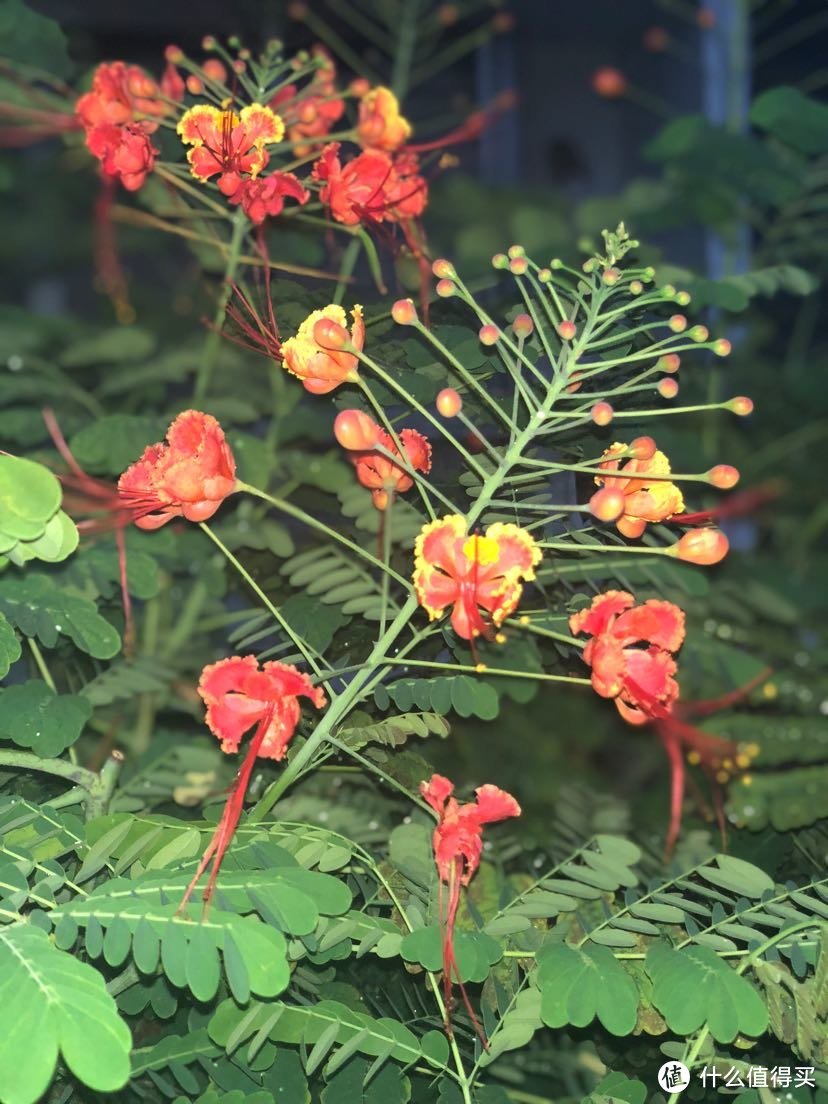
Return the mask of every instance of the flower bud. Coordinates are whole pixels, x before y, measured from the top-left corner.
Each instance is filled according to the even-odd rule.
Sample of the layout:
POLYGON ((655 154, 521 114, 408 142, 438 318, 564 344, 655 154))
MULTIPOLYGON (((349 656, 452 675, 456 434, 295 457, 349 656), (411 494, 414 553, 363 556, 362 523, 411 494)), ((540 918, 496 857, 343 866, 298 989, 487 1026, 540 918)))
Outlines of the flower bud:
POLYGON ((360 99, 370 91, 370 82, 365 78, 356 77, 349 83, 349 93, 353 96, 360 99))
POLYGON ((643 283, 639 280, 632 280, 629 285, 629 290, 632 295, 638 295, 642 293, 643 289, 643 283))
POLYGON ((237 74, 242 74, 246 71, 247 67, 246 61, 245 61, 240 58, 232 61, 232 67, 233 71, 237 74))
POLYGON ((588 274, 593 272, 596 266, 597 262, 592 258, 588 258, 582 265, 582 271, 588 274))
POLYGON ((340 446, 349 451, 359 451, 372 449, 380 439, 381 433, 380 427, 364 412, 356 409, 350 409, 339 412, 334 423, 334 435, 340 446))
POLYGON ((675 333, 681 333, 687 328, 687 320, 685 316, 681 314, 674 314, 669 320, 669 328, 675 333))
POLYGON ((600 401, 594 405, 591 411, 591 418, 594 423, 599 426, 606 426, 612 421, 614 414, 614 409, 610 404, 604 401, 600 401))
POLYGON ((550 268, 542 268, 538 270, 537 276, 540 283, 546 283, 550 281, 551 277, 551 272, 550 268))
POLYGON ((712 347, 715 354, 722 357, 727 356, 731 352, 732 346, 730 341, 724 338, 720 338, 715 341, 712 347))
POLYGON ((574 323, 569 320, 563 320, 557 327, 557 332, 562 339, 568 341, 573 339, 576 335, 577 329, 574 323))
POLYGON ((525 256, 517 256, 509 261, 509 269, 513 275, 521 275, 525 274, 528 268, 528 262, 525 256))
POLYGON ((687 531, 676 544, 670 546, 668 553, 685 562, 706 566, 718 563, 725 557, 729 549, 729 540, 721 530, 713 528, 701 528, 687 531))
POLYGON ((521 313, 516 316, 512 323, 513 330, 516 336, 520 338, 528 338, 534 332, 534 322, 530 315, 525 313, 521 313))
POLYGON ((627 89, 627 79, 621 71, 613 67, 601 67, 592 74, 592 88, 599 95, 608 99, 616 99, 624 95, 627 89))
POLYGON ((350 343, 350 336, 345 328, 330 318, 321 318, 313 325, 313 340, 320 348, 327 349, 342 350, 350 343))
POLYGON ((203 50, 208 52, 216 49, 217 43, 216 38, 212 35, 206 35, 202 38, 201 45, 203 50))
POLYGON ((456 292, 456 287, 453 281, 449 279, 440 279, 436 285, 436 291, 439 297, 452 297, 456 292))
POLYGON ((170 44, 165 48, 164 53, 165 60, 172 64, 179 64, 183 61, 185 56, 183 51, 178 45, 170 44))
POLYGON ((710 484, 721 490, 727 490, 732 488, 739 482, 740 474, 736 468, 730 465, 721 464, 713 467, 707 473, 708 480, 710 484))
POLYGON ((688 335, 693 341, 700 342, 707 341, 709 334, 707 327, 700 325, 695 325, 689 330, 688 335))
POLYGON ((568 393, 576 393, 582 387, 582 373, 576 370, 571 372, 570 377, 570 381, 565 390, 568 393))
POLYGON ((505 34, 510 32, 514 29, 516 21, 514 14, 508 11, 499 11, 494 16, 491 24, 494 31, 499 34, 505 34))
POLYGON ((506 269, 509 264, 509 260, 505 253, 497 253, 492 258, 492 264, 495 269, 506 269))
POLYGON ((738 416, 745 416, 749 415, 753 412, 754 406, 753 400, 746 396, 737 396, 724 405, 738 416))
POLYGON ((666 399, 672 399, 678 394, 679 388, 678 382, 673 377, 664 377, 657 383, 657 389, 660 395, 666 399))
POLYGON ((186 79, 185 84, 188 92, 193 95, 199 95, 203 93, 204 89, 203 81, 198 77, 192 74, 189 74, 186 79))
POLYGON ((448 418, 456 417, 461 411, 463 403, 460 395, 454 388, 445 388, 438 393, 436 400, 436 407, 441 416, 448 418))
POLYGON ((678 354, 667 354, 659 358, 656 367, 668 373, 674 373, 678 371, 680 366, 680 358, 678 354))
POLYGON ((594 493, 589 502, 590 512, 599 520, 605 522, 615 522, 624 512, 626 501, 624 493, 617 488, 605 487, 594 493))
POLYGON ((550 262, 550 269, 557 270, 563 267, 563 261, 559 258, 553 258, 550 262))
POLYGON ((202 71, 207 79, 217 82, 222 83, 226 81, 227 75, 226 67, 218 58, 210 58, 205 61, 201 67, 202 71))
POLYGON ((412 300, 410 298, 397 300, 393 305, 391 311, 392 318, 397 324, 404 325, 413 325, 417 320, 417 312, 412 300))
POLYGON ((501 333, 494 324, 485 324, 479 331, 479 339, 482 344, 489 346, 496 344, 501 333))
POLYGON ((437 10, 437 18, 442 26, 447 27, 456 23, 459 17, 459 13, 456 4, 444 3, 439 6, 437 10))
POLYGON ((303 21, 306 17, 308 13, 308 5, 300 0, 294 0, 294 2, 290 3, 287 10, 289 18, 296 21, 303 21))
POLYGON ((658 26, 654 26, 647 29, 643 36, 643 42, 644 48, 651 52, 660 52, 665 50, 669 43, 669 33, 662 27, 658 26))
POLYGON ((514 244, 508 248, 507 252, 510 259, 514 259, 525 256, 526 252, 524 247, 518 244, 514 244))
POLYGON ((662 294, 665 299, 674 299, 677 293, 674 285, 667 283, 662 286, 661 291, 662 294))
POLYGON ((619 269, 610 267, 604 270, 602 277, 604 284, 611 286, 617 283, 621 276, 621 273, 619 269))
POLYGON ((649 460, 654 456, 657 449, 655 440, 649 436, 640 436, 633 440, 628 448, 634 458, 643 461, 649 460))
POLYGON ((687 291, 683 290, 677 293, 675 297, 675 302, 681 306, 687 306, 691 301, 691 296, 687 291))
POLYGON ((432 265, 432 271, 434 275, 441 279, 453 279, 456 275, 454 267, 448 260, 440 258, 434 261, 432 265))

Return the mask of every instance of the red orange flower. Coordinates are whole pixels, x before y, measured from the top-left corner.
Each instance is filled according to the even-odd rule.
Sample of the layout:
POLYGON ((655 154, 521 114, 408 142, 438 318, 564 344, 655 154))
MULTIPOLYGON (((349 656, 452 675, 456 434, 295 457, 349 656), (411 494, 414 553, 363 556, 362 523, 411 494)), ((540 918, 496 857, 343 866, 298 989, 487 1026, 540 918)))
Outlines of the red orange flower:
POLYGON ((418 217, 424 209, 427 201, 427 183, 420 174, 416 155, 407 152, 395 160, 380 150, 367 150, 343 166, 338 156, 339 143, 331 143, 325 147, 312 172, 313 179, 322 183, 319 200, 329 209, 334 220, 346 225, 365 223, 397 222, 418 217))
POLYGON ((492 637, 492 626, 497 627, 517 608, 522 592, 522 581, 534 580, 534 567, 541 561, 542 553, 529 533, 514 524, 497 522, 489 526, 484 535, 467 535, 465 519, 459 515, 448 515, 424 526, 416 541, 414 583, 417 598, 432 620, 440 617, 452 606, 451 624, 458 636, 469 641, 480 635, 492 637), (480 611, 481 607, 490 614, 492 625, 487 625, 480 611))
POLYGON ((642 725, 653 718, 652 702, 667 712, 678 697, 679 689, 674 677, 677 667, 672 654, 680 648, 684 638, 684 612, 668 601, 649 600, 636 608, 633 595, 623 591, 609 591, 595 597, 589 607, 571 616, 569 622, 572 633, 585 632, 593 637, 584 648, 583 659, 592 669, 591 681, 594 689, 601 696, 613 699, 620 714, 631 724, 642 725))
POLYGON ((619 457, 629 451, 628 446, 621 443, 615 443, 603 453, 603 459, 598 467, 608 474, 595 477, 595 483, 609 491, 619 491, 623 496, 623 511, 616 521, 617 530, 628 538, 640 538, 648 523, 665 521, 685 508, 680 488, 666 477, 671 473, 670 463, 666 455, 658 449, 645 459, 633 457, 622 464, 619 457))
POLYGON ((222 817, 179 906, 179 911, 184 907, 202 874, 212 859, 212 870, 202 897, 206 913, 222 861, 239 821, 250 776, 257 757, 282 760, 301 716, 299 697, 308 697, 318 709, 327 704, 322 690, 314 687, 308 677, 293 666, 275 662, 267 662, 260 668, 255 656, 227 658, 204 668, 197 689, 207 707, 206 724, 221 742, 222 750, 229 753, 237 751, 242 737, 252 726, 257 725, 242 765, 231 787, 222 817))
POLYGON ((138 66, 127 65, 122 61, 100 64, 94 73, 91 91, 80 97, 75 106, 76 113, 86 130, 102 124, 119 125, 140 122, 148 134, 157 128, 157 119, 167 114, 168 107, 159 96, 159 85, 138 66))
POLYGON ((267 216, 274 217, 282 212, 286 198, 293 198, 300 204, 307 204, 310 194, 294 174, 277 171, 265 177, 244 179, 235 193, 229 197, 229 202, 234 205, 241 205, 248 218, 256 225, 260 225, 267 216))
POLYGON ((180 413, 168 429, 167 442, 148 446, 139 460, 127 469, 119 479, 118 490, 125 507, 133 512, 136 526, 153 531, 177 516, 199 522, 211 517, 236 486, 234 457, 217 420, 209 415, 191 410, 180 413))
POLYGON ((385 510, 390 498, 411 488, 414 482, 412 475, 384 453, 403 458, 408 468, 418 472, 429 473, 431 466, 431 447, 427 439, 416 430, 405 428, 398 433, 402 454, 392 436, 359 410, 344 410, 338 415, 334 424, 334 433, 340 445, 350 452, 349 460, 353 463, 359 484, 371 490, 374 506, 379 510, 385 510))
POLYGON ((378 87, 369 91, 360 99, 357 137, 360 144, 366 149, 380 150, 395 152, 404 144, 411 134, 411 127, 407 120, 400 114, 398 100, 392 91, 385 87, 378 87))
POLYGON ((187 154, 192 173, 199 180, 206 181, 218 173, 218 188, 226 196, 235 196, 245 177, 255 178, 268 163, 270 155, 264 146, 281 141, 285 130, 283 120, 268 107, 257 102, 243 107, 239 114, 207 104, 196 105, 185 112, 178 124, 177 131, 183 143, 192 147, 187 154))
MULTIPOLYGON (((443 975, 447 1031, 451 1034, 452 989, 455 978, 460 983, 453 944, 454 931, 461 887, 467 885, 478 868, 482 852, 482 830, 484 825, 521 815, 521 809, 514 797, 496 786, 488 784, 475 789, 476 801, 460 805, 453 796, 454 785, 444 777, 435 773, 428 782, 421 783, 420 792, 437 815, 438 822, 433 834, 433 847, 440 883, 440 919, 442 931, 443 975), (444 897, 444 885, 448 891, 444 897)), ((464 988, 460 982, 463 999, 476 1027, 477 1023, 464 988)))
POLYGON ((313 312, 302 322, 296 335, 284 342, 281 348, 284 368, 302 381, 305 389, 314 394, 326 394, 345 382, 354 382, 357 378, 358 357, 342 348, 349 343, 359 350, 363 349, 365 333, 361 306, 355 306, 352 312, 353 321, 350 336, 346 328, 347 317, 344 309, 338 305, 332 304, 324 308, 313 312), (324 348, 319 342, 318 328, 324 329, 326 339, 324 348))
POLYGON ((154 165, 157 152, 144 129, 138 124, 100 124, 87 131, 86 144, 91 153, 101 162, 102 173, 117 180, 129 191, 136 191, 141 187, 154 165))

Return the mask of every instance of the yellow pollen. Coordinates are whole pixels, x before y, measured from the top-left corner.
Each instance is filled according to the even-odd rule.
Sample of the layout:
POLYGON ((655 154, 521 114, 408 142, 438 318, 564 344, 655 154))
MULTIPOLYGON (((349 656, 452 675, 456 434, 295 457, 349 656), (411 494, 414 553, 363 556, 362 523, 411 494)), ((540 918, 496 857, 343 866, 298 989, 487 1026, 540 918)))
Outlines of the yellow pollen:
POLYGON ((760 746, 754 742, 746 745, 743 750, 748 755, 752 758, 758 755, 760 751, 760 746))
POLYGON ((690 751, 687 756, 687 760, 689 764, 694 765, 698 765, 701 760, 700 754, 696 751, 690 751))
POLYGON ((504 644, 506 641, 506 637, 504 633, 498 633, 495 638, 495 642, 499 644, 504 644))
POLYGON ((736 763, 739 768, 743 769, 749 766, 751 761, 751 757, 746 754, 741 753, 736 756, 736 763))
POLYGON ((524 626, 530 624, 530 618, 526 615, 522 615, 519 619, 519 624, 524 626))
POLYGON ((733 760, 729 758, 724 758, 722 765, 725 769, 729 771, 733 769, 733 760))
POLYGON ((721 770, 716 773, 716 781, 721 784, 725 783, 729 780, 730 776, 728 772, 724 770, 721 770))
POLYGON ((741 780, 741 781, 744 786, 748 786, 752 785, 753 779, 751 775, 744 775, 741 780))
POLYGON ((464 556, 471 562, 476 562, 482 566, 488 565, 497 561, 500 551, 497 541, 486 536, 473 535, 464 542, 463 549, 464 556))
POLYGON ((764 698, 771 700, 775 699, 778 695, 778 688, 776 684, 768 681, 763 687, 762 691, 764 698))
POLYGON ((484 673, 487 669, 487 665, 481 662, 475 665, 475 671, 478 673, 484 673))

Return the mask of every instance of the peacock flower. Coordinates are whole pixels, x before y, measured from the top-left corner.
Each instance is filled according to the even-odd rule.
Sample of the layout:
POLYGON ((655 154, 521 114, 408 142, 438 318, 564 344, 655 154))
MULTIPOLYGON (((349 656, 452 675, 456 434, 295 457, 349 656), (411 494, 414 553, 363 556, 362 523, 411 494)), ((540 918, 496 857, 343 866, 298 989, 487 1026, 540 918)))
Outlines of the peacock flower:
POLYGON ((234 492, 236 485, 234 456, 217 420, 210 415, 191 410, 179 414, 167 431, 166 442, 148 446, 141 457, 122 474, 118 483, 118 491, 125 508, 132 511, 137 527, 153 531, 178 516, 196 522, 204 521, 214 514, 227 496, 234 492))
POLYGON ((361 306, 355 306, 351 312, 353 321, 350 333, 346 329, 347 318, 345 310, 339 305, 333 304, 313 312, 302 322, 296 335, 282 344, 283 368, 301 380, 306 390, 314 394, 326 394, 345 382, 355 382, 358 378, 358 356, 346 350, 349 345, 361 352, 364 344, 365 332, 361 306))
POLYGON ((435 773, 428 782, 421 783, 420 792, 437 815, 438 821, 433 833, 433 848, 440 884, 439 912, 442 934, 443 982, 447 1031, 451 1034, 452 989, 455 979, 459 982, 464 1002, 478 1031, 477 1021, 459 977, 454 948, 454 931, 461 887, 467 886, 479 866, 482 852, 482 831, 484 825, 519 816, 522 810, 514 797, 496 786, 488 784, 475 789, 476 801, 460 805, 453 796, 454 785, 444 777, 435 773))
POLYGON ((647 723, 655 716, 650 705, 654 702, 663 710, 668 712, 680 692, 674 677, 677 666, 672 654, 680 648, 684 638, 684 612, 668 601, 649 600, 636 608, 633 595, 623 591, 609 591, 594 598, 591 605, 570 617, 569 624, 573 634, 584 632, 593 637, 584 648, 583 659, 592 669, 591 680, 593 688, 600 696, 613 699, 619 712, 629 723, 639 725, 647 723))
POLYGON ((244 179, 235 193, 228 198, 232 205, 241 205, 246 215, 255 225, 259 225, 268 217, 278 216, 282 212, 286 198, 292 198, 302 205, 308 202, 310 194, 297 177, 291 173, 277 171, 265 177, 244 179))
POLYGON ((367 92, 360 100, 357 128, 357 140, 364 149, 377 149, 389 152, 396 152, 407 140, 411 134, 411 127, 407 120, 401 115, 397 98, 389 88, 380 86, 367 92))
POLYGON ((345 112, 345 103, 336 87, 336 68, 333 60, 322 46, 316 45, 312 52, 322 63, 307 86, 301 91, 293 84, 282 87, 269 102, 269 106, 280 113, 285 123, 287 138, 293 144, 295 157, 307 157, 318 145, 319 140, 326 136, 345 112))
POLYGON ((100 161, 103 174, 120 182, 127 191, 137 191, 143 184, 147 176, 153 169, 157 152, 144 129, 138 124, 100 124, 87 131, 86 145, 90 152, 100 161))
POLYGON ((168 113, 169 108, 161 97, 158 84, 138 66, 127 65, 122 61, 100 64, 94 72, 91 90, 80 97, 75 105, 76 115, 87 132, 100 125, 120 125, 139 123, 149 134, 157 128, 157 120, 168 113))
POLYGON ((395 159, 380 150, 367 150, 343 165, 339 157, 340 143, 329 143, 313 166, 312 178, 321 184, 319 198, 334 220, 344 225, 373 224, 384 222, 398 222, 418 217, 425 209, 428 193, 426 180, 419 172, 419 164, 415 154, 403 154, 395 159))
POLYGON ((478 635, 491 638, 493 631, 517 608, 522 592, 522 582, 535 579, 534 569, 542 558, 541 550, 529 533, 514 524, 497 522, 489 526, 484 535, 467 535, 466 520, 460 515, 448 515, 424 526, 415 543, 415 569, 413 579, 418 601, 432 620, 440 617, 452 606, 451 624, 458 636, 473 641, 478 635), (491 625, 487 624, 481 612, 481 608, 490 615, 491 625))
POLYGON ((598 467, 608 474, 595 477, 595 483, 604 488, 595 497, 611 492, 620 492, 623 496, 622 511, 616 521, 617 531, 629 538, 641 537, 647 524, 665 521, 685 508, 680 488, 665 477, 671 474, 670 462, 664 453, 657 450, 644 460, 634 456, 621 464, 620 456, 629 452, 629 446, 615 442, 604 454, 598 467))
POLYGON ((243 107, 240 113, 206 104, 196 105, 184 113, 176 129, 183 143, 192 147, 187 154, 193 176, 203 182, 219 173, 218 188, 225 196, 232 197, 237 193, 245 178, 256 178, 269 161, 269 154, 265 146, 281 141, 285 133, 284 121, 268 107, 257 102, 243 107))
POLYGON ((243 735, 253 726, 257 726, 240 769, 231 786, 221 819, 179 906, 179 912, 183 909, 205 869, 212 860, 212 870, 202 897, 206 914, 224 855, 237 827, 251 773, 257 758, 283 759, 301 717, 300 697, 306 697, 319 709, 327 702, 321 689, 313 686, 308 676, 293 666, 277 662, 266 662, 260 668, 255 656, 226 658, 204 668, 197 689, 206 706, 206 725, 221 742, 221 749, 227 753, 237 752, 243 735))
POLYGON ((359 410, 346 410, 339 413, 334 424, 334 432, 339 444, 349 452, 349 459, 354 465, 358 483, 371 490, 373 504, 380 511, 385 510, 395 495, 408 491, 415 484, 411 471, 429 473, 431 466, 431 447, 427 439, 417 431, 409 428, 402 429, 397 435, 402 449, 402 454, 393 437, 359 410), (387 453, 404 460, 408 470, 401 467, 387 453))

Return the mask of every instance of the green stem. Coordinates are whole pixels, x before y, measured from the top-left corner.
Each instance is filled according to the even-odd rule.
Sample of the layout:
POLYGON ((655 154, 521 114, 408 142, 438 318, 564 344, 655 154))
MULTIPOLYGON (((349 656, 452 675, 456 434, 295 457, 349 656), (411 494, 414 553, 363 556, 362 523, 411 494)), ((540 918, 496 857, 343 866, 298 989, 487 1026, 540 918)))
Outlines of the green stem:
POLYGON ((1 749, 0 754, 0 768, 25 769, 50 774, 64 779, 82 787, 89 794, 97 778, 95 773, 65 760, 42 758, 30 752, 16 751, 1 749))
POLYGON ((46 664, 41 651, 34 638, 29 637, 28 642, 31 652, 42 678, 51 691, 56 694, 57 692, 55 684, 46 664))
POLYGON ((343 255, 340 266, 339 279, 336 285, 332 299, 333 304, 341 304, 350 277, 353 273, 362 243, 358 237, 354 237, 348 244, 343 255))
POLYGON ((410 85, 412 62, 417 41, 420 0, 407 0, 401 6, 400 20, 393 65, 391 84, 393 92, 400 101, 404 100, 410 85))
POLYGON ((232 230, 224 276, 224 281, 211 328, 207 336, 197 376, 194 394, 194 403, 197 407, 206 397, 220 348, 221 332, 227 305, 232 292, 232 283, 235 275, 248 222, 243 208, 239 207, 233 219, 232 230))
POLYGON ((86 805, 86 814, 85 819, 89 821, 95 818, 106 814, 114 789, 123 766, 123 756, 121 752, 113 750, 101 770, 94 778, 86 805))

